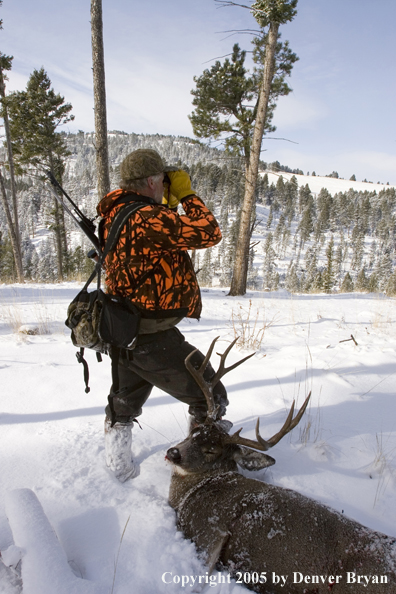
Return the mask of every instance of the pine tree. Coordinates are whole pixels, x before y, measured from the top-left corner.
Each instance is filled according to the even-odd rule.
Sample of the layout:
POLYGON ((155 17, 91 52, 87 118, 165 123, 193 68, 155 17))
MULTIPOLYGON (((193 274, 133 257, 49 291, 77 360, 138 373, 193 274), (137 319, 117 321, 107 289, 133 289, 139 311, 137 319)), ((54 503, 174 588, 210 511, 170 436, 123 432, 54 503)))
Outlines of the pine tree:
POLYGON ((299 192, 299 210, 300 214, 302 213, 307 206, 311 203, 312 195, 308 184, 304 185, 306 186, 301 186, 299 192))
POLYGON ((362 232, 356 227, 355 227, 352 234, 352 247, 353 249, 351 265, 352 270, 358 270, 361 266, 364 253, 364 236, 362 232))
POLYGON ((326 188, 322 188, 318 194, 317 203, 317 219, 316 223, 315 236, 317 240, 325 231, 331 227, 331 219, 333 212, 333 199, 331 195, 326 188))
POLYGON ((297 273, 295 265, 291 262, 291 266, 290 264, 286 277, 285 282, 285 288, 291 293, 297 293, 300 289, 300 281, 298 276, 297 273))
POLYGON ((323 288, 326 293, 331 293, 332 289, 334 285, 334 238, 332 234, 329 243, 326 249, 326 253, 327 263, 326 268, 323 274, 323 288))
MULTIPOLYGON (((217 76, 221 66, 218 61, 213 79, 216 83, 220 80, 220 104, 215 107, 215 101, 210 102, 211 97, 217 98, 216 95, 206 94, 204 104, 199 114, 208 132, 201 137, 218 137, 222 131, 219 127, 221 122, 243 110, 242 125, 238 122, 236 126, 226 131, 233 133, 228 147, 243 150, 246 164, 246 179, 241 221, 237 245, 230 295, 242 295, 246 292, 251 226, 251 213, 253 206, 260 159, 262 141, 264 133, 269 124, 274 107, 274 99, 280 95, 286 95, 291 91, 285 82, 285 77, 290 74, 293 64, 297 59, 286 44, 282 47, 279 43, 279 26, 293 19, 296 13, 297 0, 278 0, 275 5, 272 0, 258 0, 250 7, 263 32, 262 36, 254 40, 255 47, 254 58, 258 65, 253 78, 257 100, 252 108, 241 107, 243 94, 247 92, 253 100, 253 86, 246 88, 244 61, 238 47, 234 48, 235 65, 239 67, 237 81, 239 86, 229 85, 230 77, 225 75, 222 80, 217 76), (277 56, 282 49, 286 60, 277 62, 277 56), (236 101, 237 108, 232 111, 230 107, 236 101), (268 27, 268 32, 264 32, 264 27, 268 27), (250 125, 244 124, 247 118, 250 125), (237 141, 241 137, 242 145, 237 141), (240 91, 242 81, 242 94, 240 91)), ((204 82, 211 82, 210 74, 208 70, 204 82)), ((198 107, 199 94, 193 92, 196 97, 198 107)))
POLYGON ((203 287, 208 287, 212 286, 212 282, 214 274, 213 266, 212 261, 212 248, 206 248, 203 259, 202 266, 198 275, 200 283, 203 287))
POLYGON ((396 295, 396 271, 394 271, 390 276, 386 285, 385 291, 388 296, 395 297, 396 295))
POLYGON ((313 224, 312 207, 308 204, 304 209, 302 214, 298 228, 298 232, 300 233, 301 243, 301 247, 304 247, 305 242, 309 240, 310 236, 314 229, 313 224))
POLYGON ((290 226, 291 223, 295 215, 297 205, 298 191, 298 184, 296 176, 292 176, 290 180, 286 183, 285 188, 286 192, 284 209, 286 217, 290 226))
POLYGON ((341 285, 340 290, 342 293, 346 293, 353 292, 354 290, 354 284, 351 276, 349 272, 348 271, 345 275, 341 285))
MULTIPOLYGON (((10 129, 15 162, 21 172, 31 166, 40 169, 44 167, 50 169, 54 176, 61 180, 64 170, 64 161, 68 153, 62 134, 55 132, 58 126, 65 124, 75 118, 70 113, 72 106, 64 102, 64 98, 51 88, 51 81, 42 67, 39 71, 35 69, 30 77, 25 91, 12 92, 5 100, 10 120, 10 129)), ((54 198, 53 214, 54 218, 53 228, 56 239, 56 249, 59 279, 63 277, 63 257, 66 250, 66 241, 64 223, 64 214, 54 198)))
POLYGON ((319 270, 316 275, 313 281, 311 289, 312 292, 319 293, 323 291, 324 290, 323 283, 323 276, 321 271, 319 270))
POLYGON ((15 179, 14 160, 13 155, 7 105, 5 99, 5 82, 6 78, 5 71, 11 70, 13 57, 0 53, 0 91, 1 115, 3 119, 6 138, 6 143, 8 159, 8 165, 12 198, 11 202, 12 206, 12 212, 11 210, 5 186, 2 178, 0 181, 1 185, 1 199, 6 216, 17 276, 20 283, 24 282, 21 242, 19 226, 18 200, 15 179))
POLYGON ((4 240, 0 231, 0 277, 3 282, 14 282, 16 278, 16 270, 15 261, 13 253, 13 249, 9 237, 4 237, 4 240))
MULTIPOLYGON (((368 284, 367 286, 368 290, 370 293, 374 293, 378 292, 379 287, 378 278, 375 272, 373 272, 370 276, 368 280, 368 284)), ((392 275, 391 276, 389 280, 391 279, 392 275)), ((386 287, 386 291, 387 293, 387 289, 386 287)))
POLYGON ((355 286, 355 290, 359 292, 367 292, 368 290, 368 280, 366 276, 364 266, 359 272, 356 279, 355 286))
POLYGON ((269 288, 267 289, 273 290, 274 279, 274 275, 276 272, 275 265, 275 261, 276 255, 272 245, 273 243, 273 236, 271 232, 269 232, 266 238, 264 248, 264 252, 263 279, 264 288, 269 288))

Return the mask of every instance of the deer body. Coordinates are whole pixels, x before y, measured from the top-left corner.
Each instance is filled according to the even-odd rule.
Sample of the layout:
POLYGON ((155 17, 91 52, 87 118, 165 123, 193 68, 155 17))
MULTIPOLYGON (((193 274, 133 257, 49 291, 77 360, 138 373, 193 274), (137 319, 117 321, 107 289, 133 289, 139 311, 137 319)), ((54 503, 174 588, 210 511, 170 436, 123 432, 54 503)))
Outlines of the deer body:
POLYGON ((246 586, 262 594, 391 594, 396 594, 396 539, 371 530, 335 511, 296 492, 242 476, 238 471, 238 465, 249 470, 258 470, 272 465, 276 461, 265 453, 298 424, 309 402, 310 394, 294 418, 294 402, 281 430, 267 441, 259 434, 259 421, 256 426, 256 441, 240 437, 241 430, 230 436, 216 419, 216 411, 211 390, 222 375, 237 365, 224 370, 224 362, 231 345, 221 357, 220 368, 211 384, 205 384, 203 374, 214 345, 214 340, 200 369, 193 369, 187 357, 186 365, 205 394, 208 406, 208 414, 205 422, 192 429, 185 440, 167 451, 167 458, 173 465, 169 497, 170 505, 176 510, 178 527, 197 547, 211 572, 217 564, 235 577, 247 575, 265 576, 256 583, 242 581, 246 586))
POLYGON ((220 473, 199 479, 193 487, 192 482, 174 471, 170 493, 172 506, 177 510, 178 527, 186 537, 194 542, 209 567, 219 564, 235 577, 242 573, 266 572, 266 583, 247 586, 263 594, 300 594, 304 592, 312 594, 359 594, 363 591, 369 594, 394 594, 396 590, 396 540, 368 529, 333 510, 293 491, 244 477, 236 472, 220 473), (287 576, 286 584, 274 584, 272 578, 273 571, 278 576, 287 576), (315 576, 323 576, 323 582, 311 584, 315 576), (369 583, 362 577, 359 586, 356 581, 358 576, 368 576, 369 583), (329 589, 337 575, 339 580, 329 589), (184 483, 190 487, 185 493, 184 483), (387 583, 375 583, 385 579, 387 583))

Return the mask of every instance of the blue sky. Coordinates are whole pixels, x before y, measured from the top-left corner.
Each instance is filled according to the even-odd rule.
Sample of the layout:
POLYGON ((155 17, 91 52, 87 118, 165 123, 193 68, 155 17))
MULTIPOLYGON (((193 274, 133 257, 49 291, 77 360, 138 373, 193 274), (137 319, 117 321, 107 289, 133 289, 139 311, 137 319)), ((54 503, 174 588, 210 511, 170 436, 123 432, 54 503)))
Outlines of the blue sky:
MULTIPOLYGON (((276 160, 291 167, 323 175, 336 171, 345 179, 355 174, 357 179, 396 184, 395 77, 395 41, 396 1, 389 0, 298 0, 298 13, 293 22, 281 27, 282 39, 288 40, 300 59, 294 67, 289 83, 294 93, 279 100, 274 119, 277 130, 272 136, 292 141, 264 140, 262 159, 268 161, 276 160)), ((213 58, 228 54, 236 41, 245 49, 250 49, 250 37, 240 34, 231 36, 224 31, 257 27, 248 10, 240 8, 218 8, 214 0, 103 0, 108 122, 108 128, 130 132, 155 133, 194 136, 187 116, 192 110, 190 90, 194 87, 193 77, 212 65, 213 58)), ((90 131, 94 129, 92 86, 89 0, 4 0, 0 13, 3 20, 0 49, 3 53, 15 56, 7 87, 9 91, 23 89, 32 70, 44 66, 56 90, 72 103, 75 120, 67 129, 90 131)))

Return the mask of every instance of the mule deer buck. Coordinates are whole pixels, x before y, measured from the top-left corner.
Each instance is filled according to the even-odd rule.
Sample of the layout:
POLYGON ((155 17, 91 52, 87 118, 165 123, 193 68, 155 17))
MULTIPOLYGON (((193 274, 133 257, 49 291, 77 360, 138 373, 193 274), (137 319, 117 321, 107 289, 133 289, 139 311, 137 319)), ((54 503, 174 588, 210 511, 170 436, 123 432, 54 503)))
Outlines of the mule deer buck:
POLYGON ((274 459, 264 453, 276 444, 299 423, 309 402, 310 393, 294 418, 294 401, 282 429, 268 440, 261 438, 258 419, 256 427, 256 441, 240 437, 241 430, 230 436, 216 420, 216 410, 212 393, 213 388, 223 375, 247 359, 247 357, 226 369, 225 360, 235 341, 222 354, 219 368, 209 385, 202 376, 214 348, 215 338, 199 370, 190 363, 191 355, 186 360, 187 367, 205 394, 208 410, 206 422, 191 430, 186 440, 167 451, 167 458, 173 465, 169 499, 170 505, 177 511, 178 527, 195 544, 211 572, 215 566, 226 570, 239 582, 262 594, 361 594, 396 594, 396 539, 373 531, 329 508, 293 491, 242 476, 237 471, 237 465, 250 470, 259 470, 275 463, 274 459))

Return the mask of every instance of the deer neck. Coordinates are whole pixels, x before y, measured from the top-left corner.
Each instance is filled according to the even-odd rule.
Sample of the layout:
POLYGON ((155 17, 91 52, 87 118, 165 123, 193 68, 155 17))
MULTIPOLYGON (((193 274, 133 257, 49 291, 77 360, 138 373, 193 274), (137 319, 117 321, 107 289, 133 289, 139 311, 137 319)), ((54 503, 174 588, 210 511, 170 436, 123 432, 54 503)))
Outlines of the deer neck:
POLYGON ((228 474, 235 471, 237 474, 237 469, 235 464, 235 468, 208 471, 200 473, 190 473, 179 467, 174 467, 173 469, 169 493, 169 503, 176 511, 191 491, 194 491, 204 485, 207 481, 224 474, 228 474))

